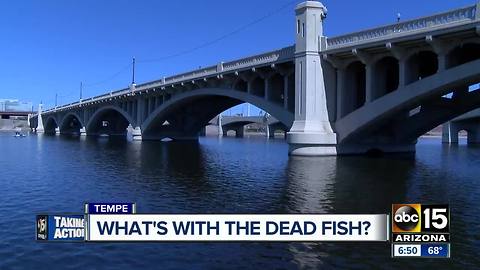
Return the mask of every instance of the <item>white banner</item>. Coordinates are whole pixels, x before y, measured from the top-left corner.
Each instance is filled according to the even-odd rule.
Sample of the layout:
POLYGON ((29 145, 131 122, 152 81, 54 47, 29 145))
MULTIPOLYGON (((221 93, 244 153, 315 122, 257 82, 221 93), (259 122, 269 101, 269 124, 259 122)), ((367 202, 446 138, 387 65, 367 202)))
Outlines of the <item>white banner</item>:
POLYGON ((388 223, 388 216, 384 214, 351 215, 315 214, 275 214, 271 215, 251 214, 138 214, 116 215, 88 214, 86 238, 87 241, 304 241, 387 241, 389 236, 388 223))

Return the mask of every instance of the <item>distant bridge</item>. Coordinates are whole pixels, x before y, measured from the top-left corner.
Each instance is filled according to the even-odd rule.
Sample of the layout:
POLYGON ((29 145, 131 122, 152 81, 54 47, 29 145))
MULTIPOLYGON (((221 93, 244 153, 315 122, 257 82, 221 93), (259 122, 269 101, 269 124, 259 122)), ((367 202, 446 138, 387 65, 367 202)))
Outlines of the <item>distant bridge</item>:
POLYGON ((175 140, 197 139, 199 131, 221 112, 233 106, 246 102, 253 104, 267 112, 289 128, 288 141, 291 155, 325 155, 365 153, 374 150, 389 152, 413 152, 418 137, 435 127, 467 112, 480 107, 480 91, 468 91, 468 86, 480 81, 480 8, 478 4, 420 18, 340 36, 328 38, 323 35, 323 23, 327 10, 320 2, 308 1, 296 6, 296 45, 265 53, 208 67, 119 90, 51 109, 33 117, 32 126, 39 132, 54 133, 56 128, 61 133, 126 135, 127 126, 135 140, 159 140, 167 137, 175 140))
POLYGON ((273 117, 268 115, 258 116, 245 116, 241 115, 237 116, 224 116, 221 115, 217 116, 209 122, 210 125, 214 125, 218 127, 218 136, 227 136, 227 132, 231 130, 235 132, 235 137, 244 137, 244 129, 246 125, 252 124, 256 124, 263 127, 265 132, 265 136, 270 138, 274 137, 276 131, 288 132, 289 127, 286 126, 281 122, 273 117))
POLYGON ((442 143, 458 143, 458 133, 463 130, 467 132, 467 143, 472 144, 480 144, 480 109, 476 109, 465 114, 455 118, 448 122, 443 125, 442 136, 442 143))
POLYGON ((26 117, 30 114, 32 114, 32 112, 28 111, 0 111, 0 117, 3 119, 8 119, 12 116, 18 117, 21 116, 26 117))

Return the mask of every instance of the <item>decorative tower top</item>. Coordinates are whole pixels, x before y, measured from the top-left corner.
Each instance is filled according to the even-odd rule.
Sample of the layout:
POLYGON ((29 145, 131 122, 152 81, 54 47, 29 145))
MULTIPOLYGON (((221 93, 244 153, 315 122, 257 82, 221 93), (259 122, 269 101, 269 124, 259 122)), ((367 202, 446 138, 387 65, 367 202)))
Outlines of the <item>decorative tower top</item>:
POLYGON ((315 53, 319 51, 319 47, 320 41, 323 36, 323 26, 322 21, 326 18, 327 10, 325 6, 321 3, 317 1, 305 1, 305 2, 298 4, 295 10, 296 14, 296 53, 314 52, 315 53))

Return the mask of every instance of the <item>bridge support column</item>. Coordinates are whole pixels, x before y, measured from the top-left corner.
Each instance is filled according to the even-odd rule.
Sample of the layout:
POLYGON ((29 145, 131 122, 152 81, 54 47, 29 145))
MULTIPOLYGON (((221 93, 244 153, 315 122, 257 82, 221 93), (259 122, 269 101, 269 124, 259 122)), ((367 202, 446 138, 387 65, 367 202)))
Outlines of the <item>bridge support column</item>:
POLYGON ((336 118, 337 120, 345 116, 346 98, 345 84, 346 82, 346 71, 344 67, 340 67, 338 68, 337 69, 337 102, 336 106, 337 106, 336 118))
POLYGON ((397 58, 399 61, 399 78, 398 89, 402 89, 406 84, 406 76, 407 62, 405 58, 403 57, 399 59, 397 58))
POLYGON ((27 117, 27 124, 28 128, 32 129, 31 128, 31 121, 30 123, 31 114, 28 114, 27 117))
POLYGON ((365 104, 366 103, 372 102, 375 98, 376 92, 375 94, 374 79, 374 69, 373 64, 369 63, 368 62, 365 66, 366 86, 365 104))
POLYGON ((207 126, 205 126, 200 130, 199 135, 199 136, 203 136, 202 137, 206 136, 206 134, 207 126))
POLYGON ((87 135, 86 130, 85 126, 84 128, 83 126, 80 130, 80 136, 86 136, 87 135))
POLYGON ((135 141, 141 141, 142 139, 142 133, 140 127, 135 127, 132 132, 132 139, 135 141))
POLYGON ((275 129, 271 127, 273 126, 269 125, 267 127, 268 132, 267 137, 272 138, 276 137, 275 136, 275 129))
MULTIPOLYGON (((284 109, 288 110, 288 92, 289 78, 288 80, 289 74, 285 74, 287 75, 284 75, 284 81, 283 98, 283 103, 284 109)), ((250 116, 249 114, 248 116, 250 116)))
POLYGON ((438 68, 437 72, 441 72, 445 70, 446 69, 447 61, 447 57, 445 52, 444 54, 443 50, 441 53, 438 53, 437 60, 438 58, 438 68))
POLYGON ((222 116, 220 113, 218 116, 218 137, 220 137, 224 136, 223 128, 222 123, 222 116))
POLYGON ((243 138, 244 136, 244 126, 241 126, 237 128, 236 131, 236 138, 243 138))
POLYGON ((295 120, 288 134, 289 151, 289 155, 317 156, 336 155, 336 136, 331 127, 328 116, 324 79, 320 56, 320 46, 325 49, 325 37, 323 36, 322 21, 326 14, 326 8, 319 2, 307 1, 300 4, 296 7, 296 20, 297 26, 295 54, 295 120))
POLYGON ((442 127, 442 143, 450 143, 454 144, 458 143, 458 131, 454 124, 451 122, 446 122, 448 123, 444 123, 442 127))
POLYGON ((136 126, 138 127, 133 128, 132 124, 127 127, 127 138, 130 138, 135 141, 141 141, 142 139, 142 133, 140 127, 136 126))
POLYGON ((38 133, 44 133, 44 128, 42 116, 42 104, 39 104, 37 118, 37 126, 35 130, 38 133))
POLYGON ((476 123, 473 125, 472 125, 468 132, 467 137, 467 143, 470 144, 479 144, 480 142, 480 125, 476 123))
POLYGON ((60 135, 60 128, 58 127, 56 128, 55 129, 55 135, 60 135))

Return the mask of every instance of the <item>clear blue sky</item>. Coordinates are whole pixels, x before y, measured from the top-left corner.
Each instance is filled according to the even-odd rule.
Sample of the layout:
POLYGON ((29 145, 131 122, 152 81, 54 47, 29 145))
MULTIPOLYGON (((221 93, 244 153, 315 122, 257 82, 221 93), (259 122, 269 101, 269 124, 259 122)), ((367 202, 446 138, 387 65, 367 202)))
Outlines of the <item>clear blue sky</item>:
MULTIPOLYGON (((180 1, 128 0, 60 0, 26 1, 1 1, 0 34, 2 38, 0 45, 0 73, 1 83, 0 98, 10 98, 31 101, 36 105, 42 100, 46 107, 53 106, 56 92, 59 96, 58 103, 62 104, 78 99, 80 80, 86 84, 83 96, 87 97, 125 87, 131 82, 131 70, 127 68, 133 55, 137 58, 137 84, 197 68, 291 45, 294 41, 294 6, 302 0, 244 0, 240 1, 222 0, 184 0, 180 1), (239 32, 211 45, 184 55, 166 60, 141 63, 141 61, 155 59, 185 51, 216 39, 273 12, 269 17, 239 32)), ((324 0, 328 13, 325 30, 327 37, 394 22, 399 11, 403 20, 476 3, 474 0, 415 0, 389 1, 367 0, 362 1, 324 0)))

